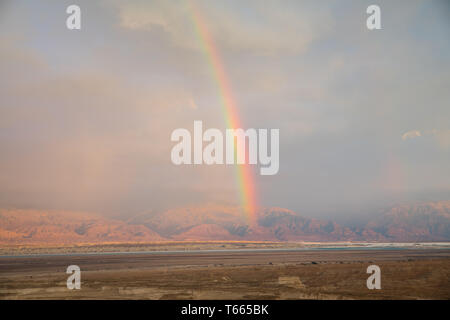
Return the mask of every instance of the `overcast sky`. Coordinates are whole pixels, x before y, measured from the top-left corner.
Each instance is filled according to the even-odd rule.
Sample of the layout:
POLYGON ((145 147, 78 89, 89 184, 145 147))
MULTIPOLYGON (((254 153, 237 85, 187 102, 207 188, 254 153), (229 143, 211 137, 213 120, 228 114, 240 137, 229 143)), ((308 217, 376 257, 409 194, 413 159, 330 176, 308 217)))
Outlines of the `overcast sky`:
MULTIPOLYGON (((280 171, 274 176, 255 176, 259 205, 284 207, 311 217, 342 218, 367 215, 377 208, 403 201, 450 200, 450 4, 446 1, 328 1, 195 1, 222 58, 244 128, 280 128, 280 171), (374 2, 381 7, 382 30, 369 31, 366 27, 366 7, 374 2)), ((211 203, 239 205, 234 168, 229 166, 175 166, 170 162, 171 132, 180 127, 192 129, 194 120, 202 120, 204 126, 225 129, 217 86, 193 25, 192 18, 185 1, 14 1, 0 2, 0 207, 77 210, 86 210, 109 214, 134 214, 145 211, 159 211, 175 207, 211 203), (66 27, 66 7, 74 2, 81 7, 82 29, 70 31, 66 27)))

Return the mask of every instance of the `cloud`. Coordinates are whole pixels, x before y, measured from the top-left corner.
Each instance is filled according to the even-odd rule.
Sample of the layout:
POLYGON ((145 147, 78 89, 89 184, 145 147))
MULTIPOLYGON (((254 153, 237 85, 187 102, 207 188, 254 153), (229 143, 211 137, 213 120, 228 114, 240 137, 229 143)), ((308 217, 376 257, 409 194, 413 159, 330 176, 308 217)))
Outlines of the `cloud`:
POLYGON ((129 30, 155 32, 162 31, 169 35, 174 44, 185 48, 196 49, 201 47, 195 34, 193 9, 201 15, 216 44, 222 48, 232 51, 247 51, 265 54, 271 54, 282 51, 291 53, 305 51, 310 43, 321 34, 330 30, 333 20, 328 10, 318 6, 314 8, 305 5, 301 10, 297 10, 295 3, 286 3, 281 7, 277 1, 267 1, 263 3, 259 1, 251 1, 246 3, 246 9, 242 10, 241 2, 228 1, 219 5, 208 1, 137 1, 133 2, 120 2, 116 4, 119 10, 120 26, 129 30))
POLYGON ((402 140, 413 139, 411 138, 421 137, 422 135, 420 131, 416 130, 412 130, 407 132, 402 135, 402 140))
MULTIPOLYGON (((204 202, 238 203, 233 167, 173 166, 170 160, 170 131, 181 127, 191 129, 194 120, 202 120, 207 127, 225 128, 220 95, 185 1, 79 1, 85 16, 83 32, 69 32, 64 27, 64 5, 44 2, 43 16, 23 18, 23 14, 36 12, 38 5, 19 1, 11 2, 9 13, 2 12, 0 38, 0 205, 58 205, 62 208, 96 210, 99 206, 123 213, 204 202)), ((256 177, 262 205, 277 205, 297 210, 329 213, 330 208, 366 210, 365 201, 386 201, 389 195, 373 181, 382 174, 381 165, 387 156, 397 157, 409 183, 399 184, 398 192, 430 188, 448 190, 450 132, 448 128, 450 92, 447 85, 450 80, 448 31, 448 20, 440 19, 433 4, 412 1, 408 7, 380 0, 380 6, 391 13, 384 17, 383 27, 390 32, 371 33, 365 29, 365 4, 335 1, 254 1, 198 1, 196 3, 221 56, 244 128, 280 128, 280 158, 284 169, 275 177, 256 177)))
POLYGON ((450 129, 446 129, 442 130, 433 129, 431 130, 427 130, 422 132, 417 130, 412 130, 407 132, 402 135, 402 140, 412 139, 418 137, 433 137, 441 148, 445 149, 449 147, 450 147, 450 129))

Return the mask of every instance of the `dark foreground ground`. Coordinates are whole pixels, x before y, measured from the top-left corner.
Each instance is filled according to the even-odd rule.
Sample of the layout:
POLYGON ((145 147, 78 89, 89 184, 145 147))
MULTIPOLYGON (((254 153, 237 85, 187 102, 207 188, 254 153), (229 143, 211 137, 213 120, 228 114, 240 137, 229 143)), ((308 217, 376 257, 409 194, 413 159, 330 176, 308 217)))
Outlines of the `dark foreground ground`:
POLYGON ((450 299, 450 249, 373 250, 318 250, 296 251, 275 250, 271 251, 216 251, 202 252, 102 254, 7 257, 0 257, 0 299, 450 299), (81 270, 81 290, 69 290, 66 286, 66 268, 70 265, 78 265, 81 270), (381 290, 368 290, 365 282, 369 276, 365 271, 370 264, 377 264, 381 269, 381 290))

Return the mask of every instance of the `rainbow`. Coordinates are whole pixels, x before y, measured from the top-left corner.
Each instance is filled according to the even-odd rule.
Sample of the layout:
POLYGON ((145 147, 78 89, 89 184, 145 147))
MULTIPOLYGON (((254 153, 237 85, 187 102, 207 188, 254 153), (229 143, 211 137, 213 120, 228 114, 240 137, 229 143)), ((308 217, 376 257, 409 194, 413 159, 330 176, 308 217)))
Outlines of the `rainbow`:
MULTIPOLYGON (((199 11, 190 0, 188 5, 191 15, 195 31, 204 52, 208 60, 212 75, 217 85, 221 102, 222 109, 225 120, 226 127, 232 129, 243 128, 239 119, 235 100, 233 96, 231 88, 221 57, 208 29, 199 11)), ((251 226, 256 222, 256 207, 255 186, 252 172, 249 164, 243 164, 241 165, 236 165, 236 178, 242 205, 247 216, 247 220, 251 226)))

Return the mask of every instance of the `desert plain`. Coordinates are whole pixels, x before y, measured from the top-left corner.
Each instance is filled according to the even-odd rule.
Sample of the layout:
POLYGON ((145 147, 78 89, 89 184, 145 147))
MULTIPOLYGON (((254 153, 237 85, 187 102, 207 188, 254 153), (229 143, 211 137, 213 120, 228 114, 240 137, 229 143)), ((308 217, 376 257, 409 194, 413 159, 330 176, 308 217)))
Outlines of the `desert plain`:
POLYGON ((450 251, 447 246, 429 248, 421 246, 404 248, 395 246, 382 247, 372 246, 323 246, 316 244, 305 245, 272 243, 225 243, 198 243, 106 246, 102 248, 87 246, 69 249, 17 248, 3 249, 0 259, 0 299, 445 299, 450 299, 450 251), (66 270, 69 265, 78 265, 81 270, 81 289, 69 290, 66 285, 67 277, 66 270), (374 264, 381 268, 381 290, 368 290, 366 283, 368 276, 367 267, 374 264))

